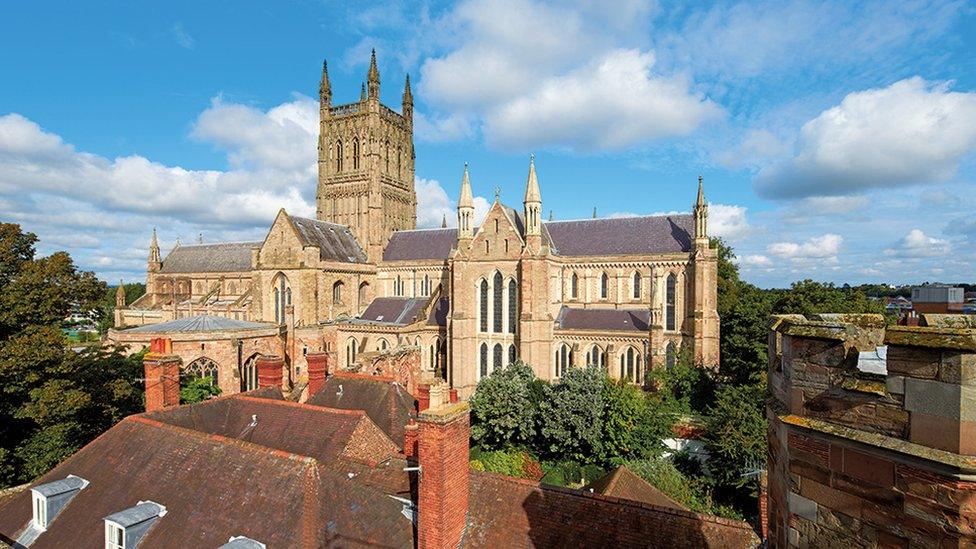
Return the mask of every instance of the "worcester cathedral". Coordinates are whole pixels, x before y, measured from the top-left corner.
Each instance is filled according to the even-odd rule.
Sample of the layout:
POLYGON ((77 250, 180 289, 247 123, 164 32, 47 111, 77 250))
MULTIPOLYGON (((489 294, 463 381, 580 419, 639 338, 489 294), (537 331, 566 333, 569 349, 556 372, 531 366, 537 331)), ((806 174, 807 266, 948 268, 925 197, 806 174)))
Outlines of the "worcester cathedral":
POLYGON ((707 237, 707 209, 700 178, 691 214, 556 221, 543 219, 545 177, 529 159, 522 203, 510 208, 497 196, 483 219, 476 219, 469 170, 465 164, 460 181, 456 228, 417 229, 413 133, 413 100, 407 76, 399 112, 380 102, 380 77, 374 53, 359 101, 336 105, 325 64, 321 76, 316 219, 298 217, 280 209, 263 241, 175 246, 164 256, 153 233, 149 248, 145 295, 128 304, 120 293, 110 341, 137 350, 154 338, 168 338, 189 373, 213 377, 225 394, 256 387, 255 357, 266 353, 285 357, 287 379, 296 384, 304 378, 308 353, 328 353, 329 369, 359 369, 379 356, 412 352, 426 377, 442 379, 463 398, 469 397, 480 378, 516 360, 525 361, 544 379, 557 379, 572 366, 597 365, 611 376, 643 384, 649 369, 670 367, 682 351, 703 367, 716 367, 719 361, 719 319, 716 312, 717 256, 707 237))

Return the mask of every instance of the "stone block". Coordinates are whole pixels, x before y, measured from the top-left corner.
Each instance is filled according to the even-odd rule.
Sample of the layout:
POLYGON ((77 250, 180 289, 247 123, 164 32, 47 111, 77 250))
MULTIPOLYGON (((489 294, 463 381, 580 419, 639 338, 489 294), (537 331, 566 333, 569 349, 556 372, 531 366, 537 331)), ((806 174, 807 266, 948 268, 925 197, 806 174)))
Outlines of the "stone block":
POLYGON ((921 379, 936 379, 941 361, 941 351, 934 349, 894 346, 888 346, 886 363, 888 375, 901 375, 921 379))
MULTIPOLYGON (((889 488, 894 486, 894 470, 895 466, 892 461, 870 454, 862 452, 849 448, 842 448, 841 452, 842 456, 840 472, 856 479, 881 487, 889 488)), ((834 464, 832 459, 832 469, 834 464)))
POLYGON ((788 503, 790 512, 793 514, 811 521, 817 521, 818 513, 818 504, 814 501, 793 492, 788 493, 788 503))
POLYGON ((807 479, 801 479, 800 486, 800 494, 820 505, 826 506, 832 510, 846 514, 855 518, 861 518, 862 506, 867 502, 856 496, 820 483, 807 479))
POLYGON ((903 395, 905 388, 905 377, 898 375, 891 375, 890 372, 885 381, 886 389, 890 394, 903 395))
POLYGON ((944 382, 970 386, 976 385, 976 354, 970 353, 947 351, 942 353, 938 376, 939 380, 944 382))
POLYGON ((911 412, 919 412, 948 419, 971 421, 976 420, 976 388, 950 383, 909 378, 905 382, 905 409, 911 412))

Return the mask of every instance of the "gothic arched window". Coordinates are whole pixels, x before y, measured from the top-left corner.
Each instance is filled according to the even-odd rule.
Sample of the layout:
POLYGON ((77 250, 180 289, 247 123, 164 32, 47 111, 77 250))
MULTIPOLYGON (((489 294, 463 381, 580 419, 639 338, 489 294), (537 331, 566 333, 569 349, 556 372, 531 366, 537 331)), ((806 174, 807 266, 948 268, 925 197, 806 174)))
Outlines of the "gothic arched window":
POLYGON ((479 309, 480 313, 479 332, 488 332, 488 283, 486 280, 482 280, 480 285, 479 294, 480 307, 479 309))
POLYGON ((283 324, 285 321, 285 307, 291 304, 291 289, 287 277, 283 274, 279 273, 274 279, 272 283, 273 289, 275 320, 276 324, 283 324))
POLYGON ((514 334, 516 332, 518 313, 517 285, 514 279, 509 281, 508 287, 509 297, 508 302, 509 332, 514 334))
POLYGON ((353 169, 357 171, 360 167, 360 146, 359 139, 355 138, 353 142, 353 169))
POLYGON ((557 378, 563 377, 573 363, 573 355, 571 347, 567 343, 562 343, 556 351, 555 358, 555 365, 556 369, 555 374, 557 378))
POLYGON ((493 371, 500 370, 503 365, 503 349, 501 344, 495 343, 493 350, 493 363, 492 367, 493 371))
POLYGON ((240 384, 242 392, 256 389, 259 387, 257 373, 256 360, 259 355, 258 354, 254 354, 242 363, 240 375, 240 384))
POLYGON ((366 301, 367 297, 367 290, 369 286, 367 282, 362 282, 359 286, 359 293, 358 295, 360 306, 366 301))
POLYGON ((608 299, 608 293, 609 279, 607 273, 602 273, 600 279, 600 295, 601 299, 608 299))
POLYGON ((335 157, 336 164, 335 164, 337 172, 341 172, 343 168, 343 148, 341 140, 337 140, 335 149, 336 159, 335 157))
POLYGON ((570 290, 571 297, 574 299, 578 299, 578 275, 574 272, 571 277, 570 290))
POLYGON ((377 350, 380 351, 384 351, 388 350, 389 346, 389 344, 387 340, 383 338, 380 338, 377 345, 377 350))
POLYGON ((503 324, 503 312, 502 308, 503 304, 503 281, 501 273, 497 271, 496 272, 493 278, 493 332, 498 333, 502 332, 503 324))
POLYGON ((388 174, 390 170, 390 144, 388 140, 385 143, 385 169, 388 174))
POLYGON ((343 297, 343 293, 344 283, 341 281, 334 282, 332 294, 333 304, 338 304, 342 303, 343 297))
POLYGON ((355 338, 349 338, 347 341, 346 350, 347 366, 354 364, 356 361, 357 356, 358 348, 357 342, 355 338))
POLYGON ((403 293, 403 283, 402 278, 398 275, 394 282, 394 296, 401 296, 403 293))
POLYGON ((640 353, 632 347, 628 347, 620 354, 620 379, 630 381, 636 383, 640 383, 640 353))
POLYGON ((479 379, 482 379, 488 375, 488 347, 486 343, 482 343, 480 349, 479 379))
POLYGON ((212 384, 216 386, 218 382, 218 365, 214 360, 207 357, 200 357, 188 365, 183 373, 187 376, 194 378, 209 378, 212 384))
POLYGON ((514 364, 517 360, 517 353, 516 348, 514 344, 510 344, 508 351, 508 358, 509 364, 514 364))
POLYGON ((676 348, 675 343, 672 341, 668 343, 666 350, 666 368, 668 371, 672 370, 675 366, 677 357, 676 352, 676 348))
POLYGON ((633 299, 640 299, 641 295, 641 277, 639 272, 635 272, 633 276, 633 299))
POLYGON ((666 330, 675 330, 676 325, 675 312, 676 290, 676 276, 672 273, 667 277, 666 284, 666 330))
POLYGON ((605 363, 605 354, 602 348, 598 345, 594 344, 590 349, 587 354, 587 365, 590 365, 599 367, 603 367, 605 363))

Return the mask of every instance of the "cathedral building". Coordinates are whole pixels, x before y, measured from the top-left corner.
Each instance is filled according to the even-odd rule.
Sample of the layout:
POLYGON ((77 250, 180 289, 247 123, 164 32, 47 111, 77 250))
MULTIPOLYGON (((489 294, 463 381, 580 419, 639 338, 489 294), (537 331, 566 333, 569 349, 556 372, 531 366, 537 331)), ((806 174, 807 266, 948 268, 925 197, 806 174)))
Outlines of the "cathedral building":
POLYGON ((719 361, 719 319, 716 312, 717 255, 707 235, 708 210, 700 178, 691 214, 556 221, 543 221, 544 182, 530 158, 521 204, 504 205, 498 192, 484 219, 476 219, 469 167, 463 166, 455 228, 417 229, 413 136, 413 100, 408 76, 405 82, 400 113, 379 102, 380 76, 374 55, 358 102, 336 105, 324 63, 320 89, 319 173, 315 220, 279 212, 262 242, 177 245, 163 258, 154 231, 149 252, 146 294, 127 305, 122 294, 109 340, 137 350, 156 337, 168 338, 190 374, 212 376, 228 394, 256 387, 255 360, 259 355, 283 355, 291 384, 305 379, 308 353, 328 353, 330 368, 362 370, 379 358, 414 353, 423 377, 443 380, 463 398, 469 397, 480 378, 519 359, 531 365, 538 377, 555 381, 572 366, 597 365, 611 376, 644 385, 649 369, 670 367, 684 351, 703 367, 716 368, 719 361))

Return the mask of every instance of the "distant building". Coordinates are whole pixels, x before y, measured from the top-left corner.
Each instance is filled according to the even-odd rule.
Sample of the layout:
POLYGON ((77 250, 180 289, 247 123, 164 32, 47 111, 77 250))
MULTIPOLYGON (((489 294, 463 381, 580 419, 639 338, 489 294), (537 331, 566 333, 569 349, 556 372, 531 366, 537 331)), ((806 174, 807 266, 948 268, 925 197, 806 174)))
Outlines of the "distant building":
POLYGON ((914 310, 918 313, 941 313, 962 312, 964 297, 964 289, 960 287, 933 285, 912 287, 912 301, 914 310))

